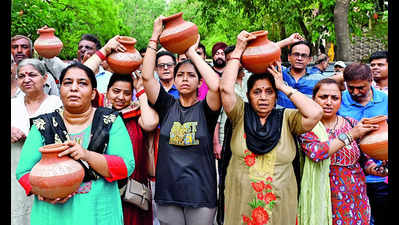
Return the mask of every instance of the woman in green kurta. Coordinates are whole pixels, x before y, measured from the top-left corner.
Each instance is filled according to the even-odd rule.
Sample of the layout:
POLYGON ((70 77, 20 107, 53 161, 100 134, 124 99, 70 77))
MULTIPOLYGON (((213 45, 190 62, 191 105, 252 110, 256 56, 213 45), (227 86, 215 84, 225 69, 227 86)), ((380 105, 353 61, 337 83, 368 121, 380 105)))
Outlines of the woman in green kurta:
POLYGON ((261 74, 255 74, 250 77, 247 85, 248 89, 247 96, 250 103, 244 103, 242 99, 234 93, 234 84, 238 71, 241 56, 246 47, 247 42, 256 38, 251 34, 243 30, 238 36, 236 47, 223 73, 220 87, 223 106, 232 124, 233 130, 230 144, 232 155, 227 170, 225 185, 225 219, 224 224, 228 225, 237 224, 275 224, 294 225, 297 217, 297 186, 292 163, 296 153, 295 140, 294 135, 300 134, 310 130, 315 126, 322 116, 322 111, 321 107, 303 94, 284 84, 282 76, 280 63, 276 63, 278 70, 273 66, 268 67, 268 72, 261 74), (278 89, 287 95, 298 109, 275 109, 278 89))
POLYGON ((60 91, 61 97, 64 107, 52 113, 41 115, 33 120, 33 124, 22 150, 20 162, 17 168, 16 175, 19 182, 24 188, 27 195, 35 194, 31 215, 31 224, 51 225, 56 224, 75 224, 94 225, 123 224, 123 218, 121 201, 117 181, 131 175, 134 169, 134 160, 132 146, 129 135, 121 118, 116 111, 109 109, 92 107, 91 102, 95 96, 96 81, 94 73, 87 67, 78 63, 69 66, 62 72, 60 80, 61 84, 60 91), (42 146, 51 143, 65 143, 71 147, 58 155, 68 155, 74 159, 87 162, 84 180, 76 192, 62 199, 47 199, 32 192, 29 182, 29 174, 32 168, 41 158, 41 153, 37 150, 42 146), (104 137, 104 131, 109 132, 104 137))

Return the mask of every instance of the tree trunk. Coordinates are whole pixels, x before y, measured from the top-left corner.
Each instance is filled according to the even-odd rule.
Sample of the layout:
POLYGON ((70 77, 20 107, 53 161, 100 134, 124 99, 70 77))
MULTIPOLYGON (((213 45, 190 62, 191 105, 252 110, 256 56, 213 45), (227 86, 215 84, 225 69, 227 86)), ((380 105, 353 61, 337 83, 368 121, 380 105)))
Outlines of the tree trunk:
POLYGON ((350 0, 336 0, 336 3, 334 11, 334 20, 336 39, 337 50, 336 55, 336 59, 339 60, 346 61, 350 61, 350 51, 351 47, 348 20, 348 13, 350 0))

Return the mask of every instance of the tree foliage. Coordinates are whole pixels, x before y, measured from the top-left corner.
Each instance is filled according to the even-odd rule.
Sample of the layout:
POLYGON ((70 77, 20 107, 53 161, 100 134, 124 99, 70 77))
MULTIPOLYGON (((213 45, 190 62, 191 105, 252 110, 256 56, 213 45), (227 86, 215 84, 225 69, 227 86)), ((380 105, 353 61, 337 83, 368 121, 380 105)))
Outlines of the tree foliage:
POLYGON ((38 38, 37 30, 45 25, 55 29, 55 35, 60 38, 64 45, 59 57, 63 59, 73 59, 76 55, 78 42, 83 34, 88 33, 96 35, 100 40, 103 45, 109 39, 118 34, 128 34, 128 29, 119 16, 119 5, 113 0, 86 0, 82 5, 82 1, 76 0, 13 0, 11 7, 11 35, 21 34, 30 37, 33 42, 38 38))
MULTIPOLYGON (((140 49, 146 46, 151 35, 154 20, 160 15, 169 16, 178 12, 183 12, 183 18, 194 23, 198 26, 201 37, 201 41, 206 47, 206 53, 210 55, 212 45, 219 41, 225 41, 228 45, 235 44, 237 36, 242 29, 250 32, 260 30, 267 30, 269 39, 276 42, 283 39, 296 32, 302 34, 306 39, 314 44, 316 50, 323 40, 336 44, 336 37, 334 23, 334 14, 335 0, 217 0, 159 0, 87 0, 83 2, 78 0, 13 0, 11 7, 11 35, 20 34, 26 35, 34 41, 38 36, 37 29, 45 25, 56 29, 56 35, 64 42, 64 48, 60 54, 61 58, 69 59, 76 58, 77 44, 82 34, 89 33, 95 34, 101 41, 102 45, 116 34, 131 36, 137 39, 136 48, 140 49)), ((369 33, 387 42, 387 36, 388 22, 386 12, 379 12, 380 20, 370 20, 377 8, 381 8, 375 0, 350 0, 348 22, 350 34, 360 36, 369 33)))
POLYGON ((121 3, 121 8, 120 15, 122 19, 124 24, 128 27, 128 35, 135 38, 137 41, 135 48, 140 49, 146 47, 147 44, 152 34, 154 20, 165 11, 166 5, 165 0, 119 0, 117 1, 121 3))

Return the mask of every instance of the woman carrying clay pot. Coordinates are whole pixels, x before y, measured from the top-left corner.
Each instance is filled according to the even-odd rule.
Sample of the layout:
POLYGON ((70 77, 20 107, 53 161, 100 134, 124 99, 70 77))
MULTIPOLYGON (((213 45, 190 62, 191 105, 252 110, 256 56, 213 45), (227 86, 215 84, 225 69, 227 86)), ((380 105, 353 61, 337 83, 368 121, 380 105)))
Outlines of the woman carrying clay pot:
POLYGON ((162 21, 162 15, 154 21, 153 34, 148 44, 143 63, 142 73, 144 88, 151 106, 157 111, 160 119, 160 133, 156 177, 155 199, 158 209, 158 219, 161 224, 188 224, 209 225, 213 224, 216 208, 217 189, 215 160, 212 147, 212 136, 221 106, 219 90, 219 77, 205 61, 196 52, 199 40, 184 53, 189 59, 177 64, 174 71, 174 84, 180 93, 178 99, 167 93, 154 76, 157 41, 163 30, 162 21), (208 84, 209 90, 204 100, 198 101, 198 89, 201 84, 201 76, 208 84))
POLYGON ((25 142, 16 173, 17 179, 24 189, 27 195, 34 195, 34 201, 31 214, 31 225, 69 224, 96 225, 123 224, 123 217, 121 200, 117 180, 123 179, 131 175, 135 166, 132 145, 128 132, 118 111, 101 107, 93 107, 92 102, 95 98, 97 82, 93 70, 80 63, 74 63, 65 68, 62 72, 60 78, 60 96, 64 107, 52 113, 44 114, 32 119, 33 125, 25 142), (85 170, 85 176, 82 183, 76 192, 64 198, 48 199, 33 193, 29 181, 29 174, 32 168, 41 158, 39 150, 41 146, 54 143, 63 143, 71 147, 59 154, 59 156, 68 155, 81 163, 85 170))
MULTIPOLYGON (((106 94, 99 93, 97 98, 99 106, 110 108, 117 110, 122 114, 122 118, 128 131, 133 147, 133 153, 135 160, 135 169, 130 177, 143 184, 147 184, 150 177, 155 175, 153 171, 150 176, 149 165, 154 165, 153 162, 149 162, 149 158, 147 146, 149 141, 153 141, 151 132, 157 127, 159 119, 158 115, 148 104, 147 96, 144 90, 142 79, 140 74, 136 73, 138 77, 133 77, 132 74, 121 74, 113 73, 109 81, 106 94), (133 89, 136 89, 136 100, 132 101, 133 89)), ((124 221, 124 225, 133 225, 137 224, 148 225, 152 225, 152 209, 150 203, 150 208, 146 211, 130 203, 122 202, 124 221)), ((124 46, 117 41, 118 35, 109 41, 103 48, 108 49, 113 49, 116 51, 124 52, 124 46)), ((96 68, 104 61, 95 53, 84 63, 91 68, 96 68)), ((105 51, 108 55, 111 51, 105 51)))
POLYGON ((322 115, 322 110, 320 106, 305 95, 286 85, 282 79, 281 66, 277 61, 277 68, 271 65, 266 73, 251 75, 247 82, 247 98, 250 103, 244 103, 243 99, 235 94, 234 85, 240 66, 240 60, 248 42, 256 37, 244 30, 238 35, 236 46, 223 73, 220 88, 223 107, 232 124, 232 136, 230 144, 232 155, 228 165, 225 181, 225 192, 224 224, 232 225, 237 224, 295 224, 297 213, 297 185, 292 163, 296 153, 296 144, 294 136, 310 131, 319 121, 322 115), (275 109, 278 91, 285 93, 298 109, 275 109))
POLYGON ((15 176, 16 169, 20 159, 21 151, 29 132, 30 126, 29 119, 44 113, 49 113, 62 106, 62 103, 58 95, 47 95, 44 91, 44 87, 47 77, 44 65, 37 59, 24 59, 19 63, 14 72, 14 76, 10 79, 14 79, 17 86, 17 92, 22 92, 11 99, 11 175, 11 224, 29 224, 30 213, 33 201, 33 196, 26 196, 25 192, 18 182, 15 176))
MULTIPOLYGON (((299 139, 303 150, 308 158, 315 162, 320 163, 327 159, 330 160, 329 173, 330 183, 329 181, 331 195, 330 199, 332 211, 332 221, 327 224, 370 224, 370 207, 366 189, 365 175, 359 163, 360 154, 360 150, 356 142, 367 133, 378 129, 378 125, 363 123, 364 119, 360 120, 358 123, 355 119, 336 115, 341 105, 341 93, 339 84, 332 79, 327 78, 318 82, 313 89, 313 100, 323 108, 322 127, 327 131, 328 137, 324 141, 312 131, 302 134, 299 139)), ((309 179, 305 175, 301 179, 309 179)), ((301 191, 307 191, 303 187, 301 191)), ((318 200, 323 201, 323 199, 318 200)))

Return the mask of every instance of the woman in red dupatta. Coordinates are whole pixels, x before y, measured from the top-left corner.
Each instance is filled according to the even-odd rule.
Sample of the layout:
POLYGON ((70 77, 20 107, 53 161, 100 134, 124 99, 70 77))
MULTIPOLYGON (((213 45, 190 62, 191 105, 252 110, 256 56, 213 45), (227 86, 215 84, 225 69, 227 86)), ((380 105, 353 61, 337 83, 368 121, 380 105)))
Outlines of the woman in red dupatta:
MULTIPOLYGON (((149 165, 153 165, 154 161, 149 161, 148 146, 147 142, 154 140, 148 138, 157 127, 159 120, 158 114, 148 105, 148 101, 144 89, 141 77, 138 74, 135 78, 130 74, 114 74, 111 77, 108 84, 106 95, 98 92, 95 100, 94 105, 112 108, 119 111, 122 115, 123 120, 130 136, 133 146, 133 152, 136 165, 135 169, 130 178, 142 183, 148 184, 150 178, 155 174, 149 174, 149 165), (133 88, 136 90, 136 100, 132 102, 133 88)), ((125 225, 152 225, 153 221, 151 204, 147 211, 141 209, 132 204, 122 201, 124 222, 125 225)), ((118 41, 118 35, 109 41, 103 48, 105 50, 91 56, 84 64, 93 70, 99 67, 100 63, 105 59, 104 52, 108 55, 113 50, 124 52, 125 48, 118 41)))

